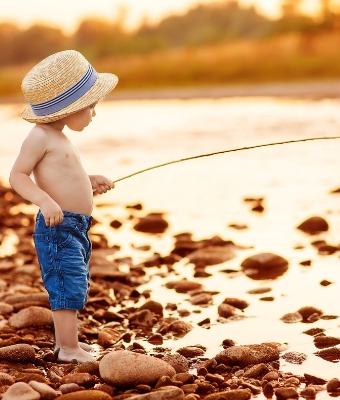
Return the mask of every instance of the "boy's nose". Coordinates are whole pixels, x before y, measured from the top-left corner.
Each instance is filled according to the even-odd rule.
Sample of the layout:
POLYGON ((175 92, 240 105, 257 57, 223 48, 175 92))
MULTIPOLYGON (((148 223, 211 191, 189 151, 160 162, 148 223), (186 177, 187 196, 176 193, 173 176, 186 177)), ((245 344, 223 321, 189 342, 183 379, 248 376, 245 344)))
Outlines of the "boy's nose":
POLYGON ((93 108, 92 115, 93 117, 96 116, 95 108, 94 110, 93 108))

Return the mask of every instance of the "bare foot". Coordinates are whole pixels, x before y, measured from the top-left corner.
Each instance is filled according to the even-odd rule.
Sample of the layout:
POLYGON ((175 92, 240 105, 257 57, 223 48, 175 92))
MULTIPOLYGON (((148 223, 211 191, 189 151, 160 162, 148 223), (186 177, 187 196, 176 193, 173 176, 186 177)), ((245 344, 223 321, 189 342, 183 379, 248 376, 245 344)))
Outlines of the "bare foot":
POLYGON ((61 347, 58 353, 58 360, 64 362, 72 362, 72 360, 76 360, 80 363, 95 361, 95 359, 91 354, 79 347, 78 348, 72 349, 62 349, 61 347))
MULTIPOLYGON (((93 350, 92 346, 84 342, 80 342, 78 343, 80 348, 88 352, 92 351, 93 350)), ((60 347, 59 345, 55 345, 55 350, 59 348, 60 347)))

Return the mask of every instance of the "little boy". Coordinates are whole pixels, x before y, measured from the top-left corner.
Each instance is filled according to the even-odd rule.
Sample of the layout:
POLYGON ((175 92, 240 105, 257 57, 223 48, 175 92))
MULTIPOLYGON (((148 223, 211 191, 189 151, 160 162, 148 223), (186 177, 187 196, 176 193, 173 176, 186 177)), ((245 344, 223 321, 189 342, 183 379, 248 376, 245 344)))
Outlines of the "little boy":
POLYGON ((57 353, 59 362, 68 362, 75 360, 82 362, 91 361, 95 358, 86 350, 86 343, 78 343, 77 311, 83 308, 86 302, 89 285, 89 260, 91 252, 91 243, 87 235, 92 221, 93 191, 102 194, 114 187, 114 183, 101 175, 87 175, 76 151, 62 130, 66 126, 74 131, 80 132, 89 125, 95 115, 95 104, 116 86, 118 79, 114 74, 98 74, 81 54, 73 50, 67 50, 49 56, 34 67, 25 77, 22 84, 22 89, 29 106, 21 113, 24 119, 35 124, 24 141, 10 175, 10 184, 21 196, 40 207, 33 237, 38 257, 44 285, 48 293, 54 321, 57 353), (33 173, 34 181, 29 177, 33 173))

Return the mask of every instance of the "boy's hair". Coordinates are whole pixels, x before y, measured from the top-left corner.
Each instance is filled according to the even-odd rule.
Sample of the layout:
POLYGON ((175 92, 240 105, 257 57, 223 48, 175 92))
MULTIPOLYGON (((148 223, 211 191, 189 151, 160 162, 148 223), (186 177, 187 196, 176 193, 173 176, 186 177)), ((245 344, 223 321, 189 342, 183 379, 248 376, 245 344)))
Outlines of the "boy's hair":
POLYGON ((118 76, 108 73, 97 73, 88 61, 78 52, 74 50, 67 50, 51 55, 43 60, 30 70, 24 78, 22 84, 22 90, 29 105, 22 113, 22 117, 26 120, 33 123, 47 123, 55 121, 65 117, 89 106, 95 103, 111 91, 118 84, 118 76))

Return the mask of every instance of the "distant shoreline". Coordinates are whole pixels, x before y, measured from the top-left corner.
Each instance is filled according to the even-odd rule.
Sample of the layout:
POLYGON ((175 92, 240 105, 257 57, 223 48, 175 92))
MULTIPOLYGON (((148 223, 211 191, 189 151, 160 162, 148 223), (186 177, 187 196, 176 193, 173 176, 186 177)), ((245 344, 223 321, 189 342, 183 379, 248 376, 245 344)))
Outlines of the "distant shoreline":
MULTIPOLYGON (((332 81, 300 82, 279 82, 255 84, 232 85, 203 87, 177 88, 148 89, 132 90, 118 90, 107 96, 106 99, 111 101, 120 100, 150 100, 173 99, 225 98, 240 97, 283 97, 306 98, 313 98, 317 99, 326 98, 340 98, 340 80, 332 81)), ((25 98, 21 97, 0 97, 0 104, 9 103, 25 103, 25 98)))

